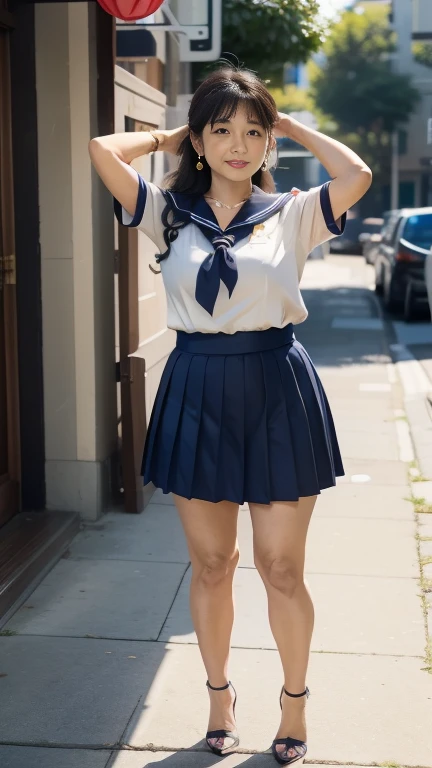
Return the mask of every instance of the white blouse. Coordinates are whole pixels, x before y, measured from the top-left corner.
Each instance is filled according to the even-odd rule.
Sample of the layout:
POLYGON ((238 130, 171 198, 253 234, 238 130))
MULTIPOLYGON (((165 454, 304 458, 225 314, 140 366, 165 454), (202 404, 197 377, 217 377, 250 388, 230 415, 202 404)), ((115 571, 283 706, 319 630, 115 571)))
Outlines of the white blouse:
POLYGON ((333 217, 328 190, 329 182, 305 192, 293 189, 289 194, 269 195, 255 187, 252 195, 225 230, 221 230, 211 209, 202 196, 166 191, 146 181, 139 175, 139 190, 135 215, 131 216, 114 200, 114 207, 117 218, 124 225, 138 227, 153 241, 160 253, 167 251, 166 214, 169 209, 168 221, 179 220, 182 228, 177 229, 177 237, 171 241, 169 255, 160 262, 167 299, 167 326, 172 329, 193 332, 233 334, 238 331, 263 330, 273 327, 281 328, 290 323, 299 324, 305 320, 308 313, 299 289, 299 284, 307 257, 314 247, 342 233, 345 225, 345 213, 336 223, 333 217), (161 219, 165 210, 165 225, 161 219))

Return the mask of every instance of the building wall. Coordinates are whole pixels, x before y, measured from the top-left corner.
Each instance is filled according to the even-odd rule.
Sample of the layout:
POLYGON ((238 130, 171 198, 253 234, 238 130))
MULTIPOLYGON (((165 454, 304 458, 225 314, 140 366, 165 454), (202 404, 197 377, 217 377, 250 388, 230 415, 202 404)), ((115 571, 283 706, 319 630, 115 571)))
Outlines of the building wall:
POLYGON ((94 28, 94 6, 87 3, 36 4, 36 65, 41 257, 42 261, 43 354, 47 508, 79 511, 84 518, 96 519, 107 505, 110 493, 110 459, 116 447, 115 362, 114 323, 114 231, 111 199, 92 171, 88 153, 88 142, 96 133, 94 106, 89 108, 97 77, 94 28))
POLYGON ((432 115, 432 70, 415 61, 412 54, 412 3, 405 0, 393 0, 393 24, 397 37, 397 51, 394 58, 394 66, 397 72, 411 75, 413 84, 420 92, 421 98, 417 108, 404 128, 407 132, 407 151, 399 157, 400 181, 413 181, 415 185, 415 204, 421 204, 420 188, 421 176, 425 173, 430 173, 430 169, 421 163, 422 158, 432 157, 432 146, 427 144, 427 121, 432 115))

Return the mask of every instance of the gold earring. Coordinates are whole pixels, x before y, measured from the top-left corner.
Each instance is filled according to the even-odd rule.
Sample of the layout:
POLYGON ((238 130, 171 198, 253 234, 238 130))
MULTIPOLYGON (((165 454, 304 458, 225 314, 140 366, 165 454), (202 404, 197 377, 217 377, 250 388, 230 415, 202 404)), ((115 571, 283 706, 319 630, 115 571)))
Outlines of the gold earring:
POLYGON ((200 171, 204 168, 203 163, 201 161, 201 157, 198 153, 198 161, 196 165, 197 170, 200 171))
POLYGON ((268 167, 268 154, 265 158, 263 163, 261 167, 261 170, 266 171, 268 167))

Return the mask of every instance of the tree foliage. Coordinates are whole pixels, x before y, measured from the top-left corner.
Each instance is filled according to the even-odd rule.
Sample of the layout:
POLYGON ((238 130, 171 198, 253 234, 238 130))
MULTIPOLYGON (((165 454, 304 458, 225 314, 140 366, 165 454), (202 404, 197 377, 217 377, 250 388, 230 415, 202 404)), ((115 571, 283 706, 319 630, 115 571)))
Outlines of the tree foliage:
POLYGON ((396 48, 394 35, 388 23, 387 15, 383 8, 368 9, 361 15, 347 10, 333 29, 323 48, 324 57, 320 65, 313 65, 311 73, 311 95, 321 115, 320 129, 351 147, 369 164, 374 174, 374 184, 367 196, 379 210, 382 186, 389 184, 391 160, 391 134, 408 121, 421 96, 411 83, 410 77, 392 70, 391 57, 396 48))
POLYGON ((413 45, 413 55, 415 60, 421 64, 428 67, 432 68, 432 43, 415 42, 413 45))
POLYGON ((294 64, 306 61, 310 55, 321 47, 327 27, 319 16, 319 0, 223 0, 223 21, 222 44, 223 55, 232 54, 246 67, 255 71, 262 77, 271 81, 273 85, 281 84, 284 63, 294 64))
POLYGON ((419 94, 411 84, 409 76, 392 71, 390 57, 395 48, 395 39, 384 14, 370 11, 361 15, 347 11, 333 30, 324 47, 325 60, 323 66, 316 70, 312 82, 312 95, 318 107, 333 118, 344 132, 393 131, 397 125, 407 122, 418 101, 419 94))
POLYGON ((293 84, 289 84, 282 88, 268 88, 277 105, 279 111, 287 114, 294 112, 306 110, 311 112, 315 112, 315 105, 312 98, 306 89, 300 88, 293 84))

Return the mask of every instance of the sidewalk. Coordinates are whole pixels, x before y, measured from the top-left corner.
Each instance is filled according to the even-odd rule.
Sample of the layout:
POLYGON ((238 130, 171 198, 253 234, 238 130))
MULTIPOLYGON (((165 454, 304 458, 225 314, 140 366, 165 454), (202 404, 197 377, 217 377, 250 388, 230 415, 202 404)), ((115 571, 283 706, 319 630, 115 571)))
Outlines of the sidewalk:
MULTIPOLYGON (((157 492, 145 513, 136 517, 113 513, 82 530, 67 553, 2 630, 17 634, 0 637, 0 765, 4 768, 145 768, 158 765, 168 768, 206 768, 214 765, 271 768, 277 764, 267 751, 278 727, 282 669, 268 625, 265 591, 253 564, 251 527, 247 508, 239 513, 240 564, 235 577, 236 613, 229 674, 238 692, 237 721, 241 739, 240 754, 220 759, 206 750, 203 740, 207 725, 208 705, 204 670, 189 616, 188 596, 190 573, 186 547, 172 500, 157 492)), ((308 738, 307 764, 339 765, 432 766, 432 675, 425 670, 426 629, 419 582, 420 570, 416 538, 418 519, 410 499, 408 430, 402 426, 403 389, 392 360, 375 297, 368 287, 370 270, 359 257, 332 257, 307 263, 302 286, 310 317, 295 333, 316 364, 329 397, 341 445, 346 473, 335 488, 323 492, 318 500, 309 534, 306 570, 314 600, 316 615, 308 679, 311 696, 307 704, 308 738)))

